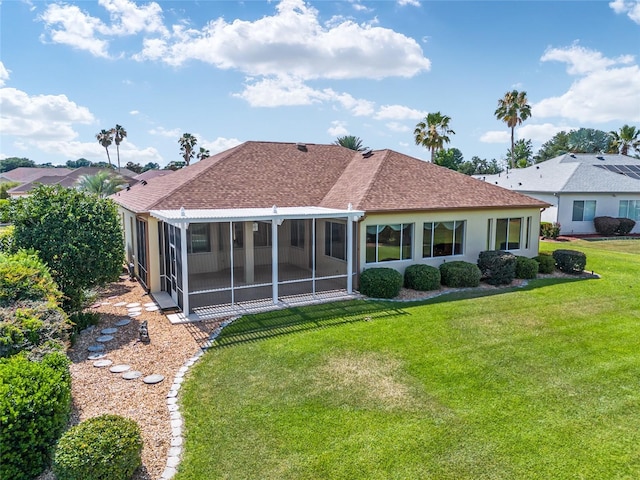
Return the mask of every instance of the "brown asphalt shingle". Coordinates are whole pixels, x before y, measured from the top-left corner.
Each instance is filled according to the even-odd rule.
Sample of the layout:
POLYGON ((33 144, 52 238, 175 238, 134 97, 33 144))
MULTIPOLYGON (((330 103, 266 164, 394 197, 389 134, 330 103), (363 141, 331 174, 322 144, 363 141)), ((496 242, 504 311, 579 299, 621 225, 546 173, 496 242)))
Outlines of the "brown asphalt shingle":
POLYGON ((307 144, 303 151, 295 143, 247 142, 166 176, 149 179, 147 185, 138 184, 111 197, 118 203, 129 210, 139 213, 157 209, 172 209, 241 208, 281 206, 319 206, 333 208, 346 208, 350 202, 353 208, 369 212, 512 207, 543 207, 547 204, 532 198, 390 150, 376 151, 366 159, 362 154, 337 145, 323 145, 307 144))

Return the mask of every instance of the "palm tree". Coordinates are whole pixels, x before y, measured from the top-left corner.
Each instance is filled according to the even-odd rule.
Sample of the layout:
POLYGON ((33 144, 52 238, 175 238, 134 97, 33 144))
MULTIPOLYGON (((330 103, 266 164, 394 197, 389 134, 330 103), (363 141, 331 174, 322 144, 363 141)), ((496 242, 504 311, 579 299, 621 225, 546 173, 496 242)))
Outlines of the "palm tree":
POLYGON ((513 154, 515 150, 515 144, 514 135, 515 127, 531 116, 531 106, 527 103, 528 101, 525 91, 519 92, 516 89, 506 93, 503 98, 498 100, 498 107, 494 113, 498 120, 504 121, 511 130, 511 150, 512 154, 510 158, 510 167, 515 168, 513 154))
POLYGON ((119 146, 122 141, 127 137, 127 133, 125 129, 120 125, 116 124, 115 128, 113 130, 114 135, 114 139, 116 146, 117 150, 117 154, 118 170, 120 170, 120 165, 119 146))
POLYGON ((624 125, 619 132, 612 131, 608 133, 612 137, 611 148, 623 155, 628 155, 630 148, 640 153, 640 130, 634 126, 624 125))
POLYGON ((112 144, 113 138, 113 129, 108 130, 102 129, 96 136, 98 143, 104 147, 106 151, 108 159, 109 166, 112 167, 109 154, 108 147, 112 144))
POLYGON ((456 133, 448 127, 452 117, 440 114, 441 112, 434 113, 430 113, 420 122, 416 126, 414 133, 416 145, 420 145, 425 147, 431 151, 431 163, 434 163, 434 158, 436 153, 444 148, 444 143, 448 144, 450 141, 449 135, 456 133))
POLYGON ((203 147, 200 147, 196 157, 198 160, 202 160, 209 157, 210 155, 210 151, 207 149, 203 147))
POLYGON ((103 170, 93 175, 81 175, 76 183, 77 188, 81 191, 99 196, 101 198, 111 195, 121 189, 127 183, 120 175, 115 175, 108 171, 103 170))
POLYGON ((338 137, 334 144, 339 145, 352 150, 357 151, 362 151, 366 149, 363 146, 362 141, 359 137, 351 135, 344 135, 346 136, 338 137))
POLYGON ((190 162, 194 155, 194 148, 197 143, 196 137, 189 133, 184 133, 180 139, 179 138, 180 150, 185 162, 185 166, 189 166, 190 162))

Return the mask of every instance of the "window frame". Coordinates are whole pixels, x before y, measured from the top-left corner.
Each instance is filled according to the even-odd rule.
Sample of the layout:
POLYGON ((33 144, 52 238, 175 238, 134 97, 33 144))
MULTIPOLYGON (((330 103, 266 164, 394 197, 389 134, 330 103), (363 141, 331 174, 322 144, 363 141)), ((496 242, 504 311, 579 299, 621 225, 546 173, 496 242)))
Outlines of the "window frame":
MULTIPOLYGON (((187 232, 187 238, 188 254, 199 254, 210 253, 212 252, 211 237, 211 225, 208 223, 193 223, 189 225, 187 232), (194 227, 203 228, 203 231, 195 234, 196 235, 204 237, 204 248, 200 247, 196 250, 194 247, 194 227)), ((201 240, 196 240, 196 242, 201 242, 201 240)))
POLYGON ((466 229, 466 220, 449 220, 445 221, 439 221, 423 222, 422 258, 431 258, 459 256, 463 256, 465 251, 466 229), (451 253, 435 254, 435 236, 436 224, 445 224, 448 223, 453 223, 453 228, 451 231, 451 253), (426 226, 431 224, 429 244, 430 250, 429 255, 425 255, 425 247, 426 245, 425 240, 426 226), (459 242, 460 248, 459 252, 456 251, 456 245, 458 245, 456 234, 460 225, 462 228, 462 241, 459 242))
POLYGON ((340 261, 346 261, 347 257, 347 243, 346 239, 347 231, 347 227, 346 223, 333 221, 325 221, 325 242, 324 255, 340 261), (339 241, 339 238, 334 238, 334 234, 339 233, 343 240, 339 241), (341 248, 338 246, 342 244, 341 248), (342 256, 338 256, 339 253, 342 256))
POLYGON ((516 250, 521 250, 523 243, 523 217, 505 217, 505 218, 496 218, 496 225, 494 235, 494 242, 495 240, 494 248, 497 250, 503 250, 507 251, 516 250), (518 221, 519 227, 519 231, 517 247, 511 247, 510 237, 511 235, 511 226, 516 221, 518 221), (505 237, 505 246, 503 249, 498 237, 501 232, 501 225, 503 222, 506 226, 505 237))
POLYGON ((572 206, 572 222, 582 222, 593 221, 596 215, 597 201, 595 200, 574 200, 572 206), (580 215, 576 215, 577 211, 576 209, 580 203, 581 205, 580 215), (592 211, 587 209, 587 205, 593 206, 592 211))
MULTIPOLYGON (((365 263, 368 264, 413 260, 414 256, 415 226, 415 222, 409 223, 396 223, 369 225, 366 226, 365 233, 366 237, 365 242, 365 263), (397 246, 399 255, 399 258, 390 258, 380 259, 380 233, 384 232, 387 228, 400 232, 399 242, 397 246), (374 254, 375 259, 371 260, 369 258, 370 249, 368 236, 373 234, 369 233, 369 229, 375 229, 374 254), (405 244, 405 230, 410 227, 409 244, 405 244), (399 229, 392 228, 397 225, 399 229), (408 256, 405 256, 405 252, 408 252, 408 256)), ((381 246, 387 246, 385 243, 381 246)), ((393 248, 397 245, 391 245, 393 248)))
POLYGON ((619 200, 619 206, 618 217, 623 218, 629 218, 635 221, 640 221, 640 200, 619 200), (623 212, 623 202, 627 204, 623 212), (633 211, 635 215, 629 214, 633 211))
POLYGON ((304 249, 305 247, 306 221, 302 220, 294 219, 290 221, 290 246, 292 247, 304 249))

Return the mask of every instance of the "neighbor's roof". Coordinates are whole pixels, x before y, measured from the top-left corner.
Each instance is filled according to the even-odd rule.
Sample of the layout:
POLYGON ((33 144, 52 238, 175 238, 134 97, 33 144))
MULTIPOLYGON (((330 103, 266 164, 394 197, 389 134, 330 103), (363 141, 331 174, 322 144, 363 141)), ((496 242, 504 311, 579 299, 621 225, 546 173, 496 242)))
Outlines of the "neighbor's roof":
POLYGON ((29 182, 44 176, 64 176, 71 172, 71 170, 67 168, 29 167, 19 167, 9 171, 0 173, 0 177, 8 181, 24 183, 29 182))
MULTIPOLYGON (((73 170, 63 169, 67 171, 61 175, 53 175, 50 173, 58 169, 39 169, 45 170, 46 175, 38 177, 31 181, 27 182, 8 190, 9 195, 22 195, 27 193, 38 185, 60 185, 68 188, 74 186, 81 176, 89 176, 94 175, 101 171, 109 169, 97 167, 81 167, 73 170)), ((136 173, 124 168, 118 171, 114 170, 112 173, 122 176, 127 182, 135 182, 136 173)))
POLYGON ((632 193, 640 193, 640 160, 635 158, 618 154, 565 154, 529 167, 520 169, 512 169, 497 175, 481 175, 475 176, 489 183, 522 192, 538 193, 615 193, 619 192, 632 193), (634 175, 635 170, 639 175, 634 175))
POLYGON ((117 203, 138 214, 152 210, 199 209, 228 209, 313 206, 345 210, 351 202, 352 209, 375 212, 457 209, 534 207, 541 208, 548 204, 421 160, 389 150, 373 151, 370 156, 336 145, 305 144, 265 142, 247 142, 196 163, 167 176, 148 179, 146 186, 139 183, 112 196, 117 203))

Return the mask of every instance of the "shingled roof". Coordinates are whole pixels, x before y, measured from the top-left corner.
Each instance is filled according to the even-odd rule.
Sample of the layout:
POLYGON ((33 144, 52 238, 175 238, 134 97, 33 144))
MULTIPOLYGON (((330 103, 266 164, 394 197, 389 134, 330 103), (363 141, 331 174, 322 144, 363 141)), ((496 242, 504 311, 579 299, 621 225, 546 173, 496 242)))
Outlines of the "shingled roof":
POLYGON ((151 210, 244 208, 314 206, 345 209, 350 202, 355 209, 371 212, 532 207, 540 208, 548 205, 535 199, 391 150, 374 151, 367 155, 336 145, 259 142, 250 141, 196 163, 167 176, 148 179, 146 185, 139 183, 112 196, 113 200, 127 209, 137 213, 147 212, 151 210))

